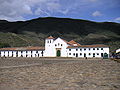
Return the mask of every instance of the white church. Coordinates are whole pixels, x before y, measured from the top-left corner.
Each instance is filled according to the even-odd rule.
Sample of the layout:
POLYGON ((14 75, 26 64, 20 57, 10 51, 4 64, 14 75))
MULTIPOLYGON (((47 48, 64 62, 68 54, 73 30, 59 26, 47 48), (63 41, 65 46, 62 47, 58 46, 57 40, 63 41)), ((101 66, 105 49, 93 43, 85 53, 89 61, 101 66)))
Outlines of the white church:
POLYGON ((106 45, 101 44, 93 45, 81 45, 73 40, 69 41, 69 42, 60 38, 61 37, 55 38, 51 36, 45 39, 45 47, 31 47, 33 46, 25 47, 9 48, 0 48, 0 57, 68 57, 85 58, 103 58, 105 54, 108 58, 109 56, 109 47, 106 45))

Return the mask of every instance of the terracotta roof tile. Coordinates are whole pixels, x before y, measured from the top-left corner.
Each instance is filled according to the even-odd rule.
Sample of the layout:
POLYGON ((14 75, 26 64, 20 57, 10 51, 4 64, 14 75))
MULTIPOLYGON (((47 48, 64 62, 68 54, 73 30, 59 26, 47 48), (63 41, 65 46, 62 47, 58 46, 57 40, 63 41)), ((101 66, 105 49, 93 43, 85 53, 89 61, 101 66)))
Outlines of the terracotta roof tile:
POLYGON ((31 47, 22 47, 10 48, 0 48, 0 50, 44 50, 46 48, 42 47, 35 47, 29 46, 31 47))
POLYGON ((72 40, 70 41, 68 42, 70 43, 75 44, 78 43, 73 40, 72 40))
POLYGON ((56 39, 54 37, 50 36, 46 39, 56 39))
POLYGON ((16 48, 0 48, 0 50, 16 50, 16 48))
POLYGON ((76 46, 74 45, 75 43, 77 47, 78 46, 82 46, 81 45, 73 40, 72 40, 67 43, 74 46, 76 46))
POLYGON ((75 46, 69 46, 66 48, 81 48, 79 47, 85 48, 83 47, 88 48, 101 47, 109 47, 106 45, 101 44, 97 44, 95 45, 87 45, 75 46))

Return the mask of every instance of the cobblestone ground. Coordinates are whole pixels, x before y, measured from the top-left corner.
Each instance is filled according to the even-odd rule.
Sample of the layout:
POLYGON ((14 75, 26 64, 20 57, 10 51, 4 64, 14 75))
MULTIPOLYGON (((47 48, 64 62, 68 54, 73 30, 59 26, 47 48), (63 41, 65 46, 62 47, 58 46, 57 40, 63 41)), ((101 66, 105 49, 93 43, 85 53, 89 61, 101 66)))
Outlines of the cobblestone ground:
POLYGON ((34 58, 27 58, 29 59, 23 58, 19 59, 17 58, 13 59, 11 58, 8 58, 4 59, 0 59, 0 90, 120 90, 120 63, 110 60, 85 60, 81 59, 81 60, 76 59, 76 60, 73 59, 69 60, 65 59, 59 60, 61 59, 55 59, 55 58, 50 60, 44 59, 34 58))

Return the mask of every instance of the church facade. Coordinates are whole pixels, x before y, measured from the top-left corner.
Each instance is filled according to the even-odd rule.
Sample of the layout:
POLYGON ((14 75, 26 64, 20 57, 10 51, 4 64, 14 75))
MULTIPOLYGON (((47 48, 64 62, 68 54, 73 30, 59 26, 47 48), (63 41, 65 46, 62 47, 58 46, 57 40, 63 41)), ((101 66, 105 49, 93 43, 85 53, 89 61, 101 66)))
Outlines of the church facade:
POLYGON ((12 48, 1 48, 0 51, 0 57, 68 57, 85 58, 101 58, 105 55, 107 55, 108 58, 109 56, 109 47, 106 45, 101 44, 99 45, 81 45, 73 40, 69 41, 69 42, 65 40, 58 37, 56 40, 55 38, 51 36, 45 39, 45 47, 28 47, 12 48))

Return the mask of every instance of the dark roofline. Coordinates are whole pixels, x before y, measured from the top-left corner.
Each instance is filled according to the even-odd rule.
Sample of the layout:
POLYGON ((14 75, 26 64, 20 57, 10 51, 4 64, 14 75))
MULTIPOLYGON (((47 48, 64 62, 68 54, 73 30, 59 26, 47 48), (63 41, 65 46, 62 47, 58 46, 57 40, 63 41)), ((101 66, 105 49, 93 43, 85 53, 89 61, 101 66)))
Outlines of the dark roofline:
POLYGON ((101 44, 97 44, 95 45, 87 45, 75 46, 69 46, 66 48, 98 48, 109 47, 109 46, 101 44))
POLYGON ((41 50, 45 50, 45 48, 43 47, 18 47, 14 48, 0 48, 0 51, 25 51, 38 50, 36 51, 41 50))

